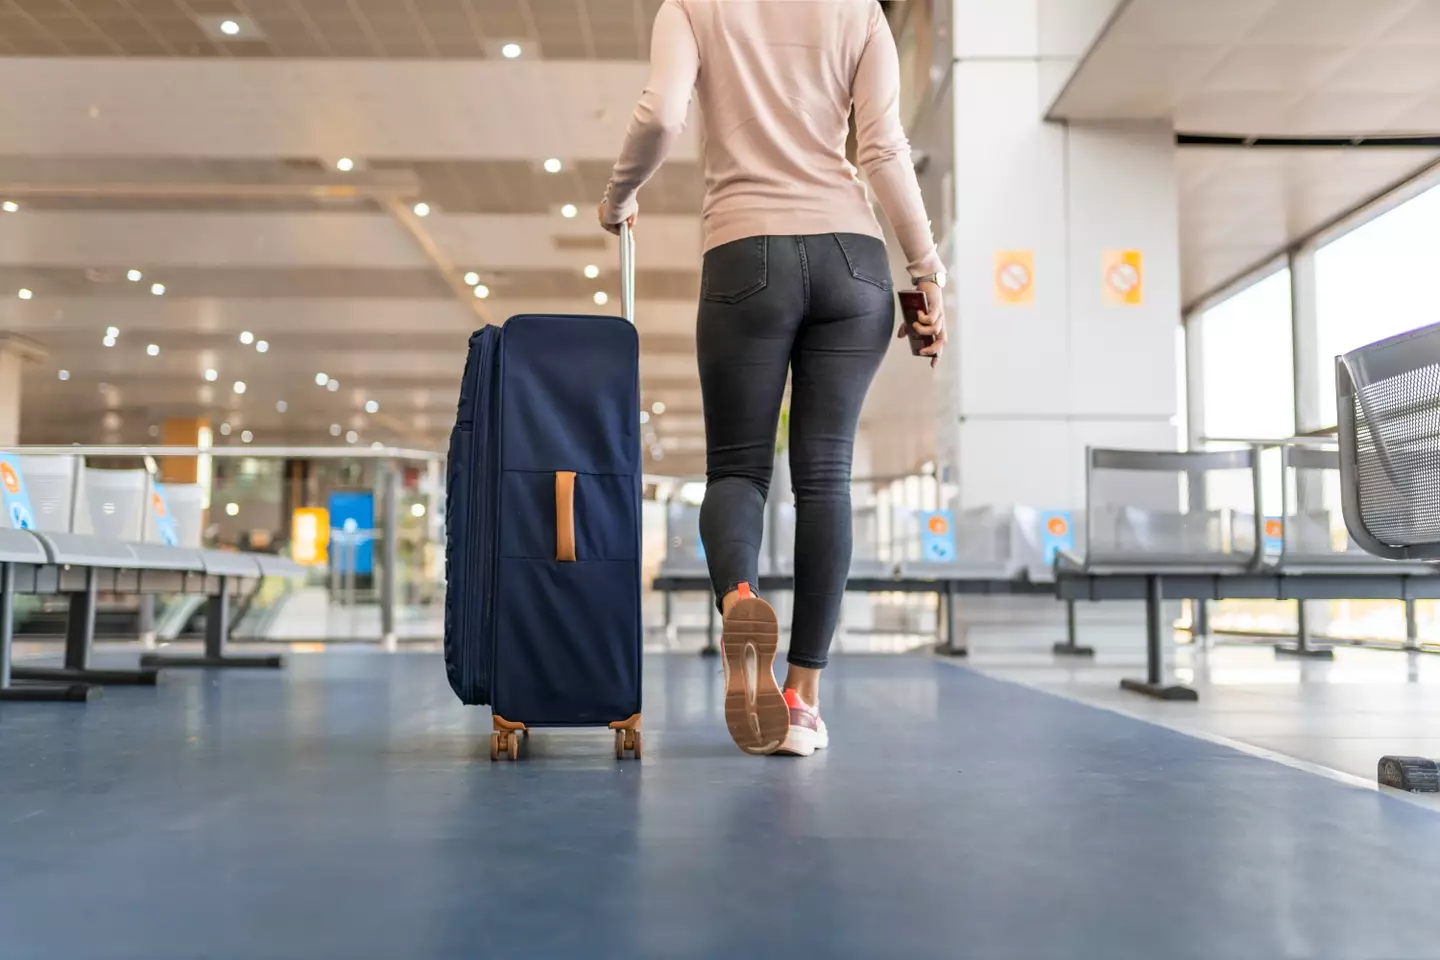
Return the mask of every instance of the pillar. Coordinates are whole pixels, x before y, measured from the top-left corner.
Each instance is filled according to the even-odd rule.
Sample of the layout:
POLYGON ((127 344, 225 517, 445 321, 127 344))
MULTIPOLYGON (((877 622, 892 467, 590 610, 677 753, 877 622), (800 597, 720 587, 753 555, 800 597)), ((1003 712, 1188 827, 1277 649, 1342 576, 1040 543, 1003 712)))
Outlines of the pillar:
POLYGON ((1054 58, 1042 52, 1042 25, 1038 0, 996 3, 955 0, 953 70, 955 224, 951 236, 956 370, 947 402, 936 405, 954 419, 938 425, 937 448, 954 451, 961 507, 1024 505, 1053 509, 1081 508, 1085 497, 1084 451, 1088 445, 1175 450, 1179 439, 1177 347, 1180 318, 1178 208, 1173 131, 1167 123, 1107 127, 1049 122, 1043 116, 1060 85, 1054 58), (1030 288, 1010 292, 997 276, 1007 252, 1031 272, 1030 288), (1107 286, 1107 269, 1138 256, 1138 287, 1128 296, 1122 293, 1124 266, 1107 286))
POLYGON ((20 443, 20 418, 23 369, 27 364, 39 362, 45 359, 46 354, 43 348, 33 341, 15 334, 0 332, 0 448, 11 448, 20 443))
MULTIPOLYGON (((209 427, 208 421, 203 418, 168 418, 161 423, 161 441, 164 446, 201 447, 201 431, 209 427)), ((169 484, 193 484, 199 482, 199 465, 197 457, 164 457, 159 464, 161 482, 169 484)))

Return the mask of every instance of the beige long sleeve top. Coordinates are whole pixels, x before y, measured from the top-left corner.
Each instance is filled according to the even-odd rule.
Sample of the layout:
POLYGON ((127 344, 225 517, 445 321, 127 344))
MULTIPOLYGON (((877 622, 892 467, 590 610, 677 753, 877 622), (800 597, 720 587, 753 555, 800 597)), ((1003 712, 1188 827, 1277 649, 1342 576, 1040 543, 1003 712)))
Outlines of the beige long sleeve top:
POLYGON ((638 210, 637 192, 655 173, 683 131, 693 91, 697 92, 702 120, 706 193, 703 210, 704 249, 752 236, 844 232, 883 237, 865 186, 846 157, 850 112, 855 109, 859 164, 896 234, 913 276, 941 271, 899 111, 900 74, 896 46, 885 17, 875 0, 665 0, 653 24, 650 77, 633 115, 606 194, 603 216, 608 223, 619 223, 638 210))

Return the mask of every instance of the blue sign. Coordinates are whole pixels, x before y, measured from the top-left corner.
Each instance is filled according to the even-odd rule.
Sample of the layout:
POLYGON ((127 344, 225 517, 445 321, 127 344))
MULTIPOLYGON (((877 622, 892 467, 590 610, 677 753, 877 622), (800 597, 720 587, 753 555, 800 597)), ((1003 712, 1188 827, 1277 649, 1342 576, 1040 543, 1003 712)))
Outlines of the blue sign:
POLYGON ((929 562, 953 562, 956 557, 956 545, 952 512, 948 511, 936 511, 921 514, 922 526, 921 547, 923 560, 929 562))
POLYGON ((164 485, 156 481, 152 486, 151 509, 154 517, 156 532, 163 544, 170 546, 177 546, 179 542, 177 525, 169 508, 164 485))
POLYGON ((1267 554, 1280 554, 1284 552, 1284 522, 1282 518, 1276 517, 1266 517, 1264 521, 1263 544, 1263 552, 1267 554))
POLYGON ((335 491, 330 494, 328 504, 331 529, 339 533, 332 533, 332 540, 337 546, 347 540, 358 540, 353 553, 353 569, 356 574, 364 575, 373 573, 373 539, 372 534, 375 524, 375 506, 373 493, 368 491, 335 491))
POLYGON ((1053 566, 1057 555, 1062 552, 1073 553, 1075 549, 1075 536, 1072 512, 1068 511, 1049 511, 1040 513, 1040 528, 1042 552, 1046 566, 1053 566))
POLYGON ((18 458, 11 454, 0 452, 0 504, 3 504, 6 519, 11 527, 15 529, 29 530, 35 527, 34 514, 25 484, 18 458))

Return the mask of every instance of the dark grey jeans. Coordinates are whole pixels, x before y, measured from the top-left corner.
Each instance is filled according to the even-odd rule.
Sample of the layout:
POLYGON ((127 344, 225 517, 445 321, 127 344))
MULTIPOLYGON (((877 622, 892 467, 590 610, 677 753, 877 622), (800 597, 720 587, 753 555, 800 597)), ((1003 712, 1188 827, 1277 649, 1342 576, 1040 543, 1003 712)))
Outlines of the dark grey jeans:
POLYGON ((824 668, 838 620, 852 553, 850 482, 854 440, 864 399, 894 332, 895 310, 887 253, 881 239, 851 234, 759 236, 728 243, 705 253, 697 342, 707 444, 707 490, 699 524, 717 599, 746 581, 756 589, 764 513, 775 454, 776 431, 788 374, 792 376, 789 424, 789 458, 796 502, 794 607, 789 662, 802 667, 824 668))

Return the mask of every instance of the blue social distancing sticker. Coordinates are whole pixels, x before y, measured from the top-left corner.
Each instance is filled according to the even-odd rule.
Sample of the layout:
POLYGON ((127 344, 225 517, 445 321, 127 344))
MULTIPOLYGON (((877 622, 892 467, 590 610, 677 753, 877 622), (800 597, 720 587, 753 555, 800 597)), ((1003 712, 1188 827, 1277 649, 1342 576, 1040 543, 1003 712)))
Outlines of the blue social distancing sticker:
POLYGON ((1075 546, 1075 536, 1072 512, 1068 511, 1047 511, 1040 514, 1041 545, 1045 565, 1050 566, 1054 564, 1057 555, 1062 552, 1073 553, 1075 546))
POLYGON ((29 530, 34 528, 34 515, 18 458, 12 454, 0 452, 0 503, 3 503, 6 517, 10 526, 15 529, 29 530))
POLYGON ((173 516, 170 511, 164 485, 157 482, 153 486, 151 500, 151 507, 158 537, 163 544, 170 546, 178 546, 178 530, 173 516))
POLYGON ((921 543, 923 560, 930 562, 952 562, 956 556, 956 545, 952 513, 947 510, 921 513, 922 532, 921 543))

